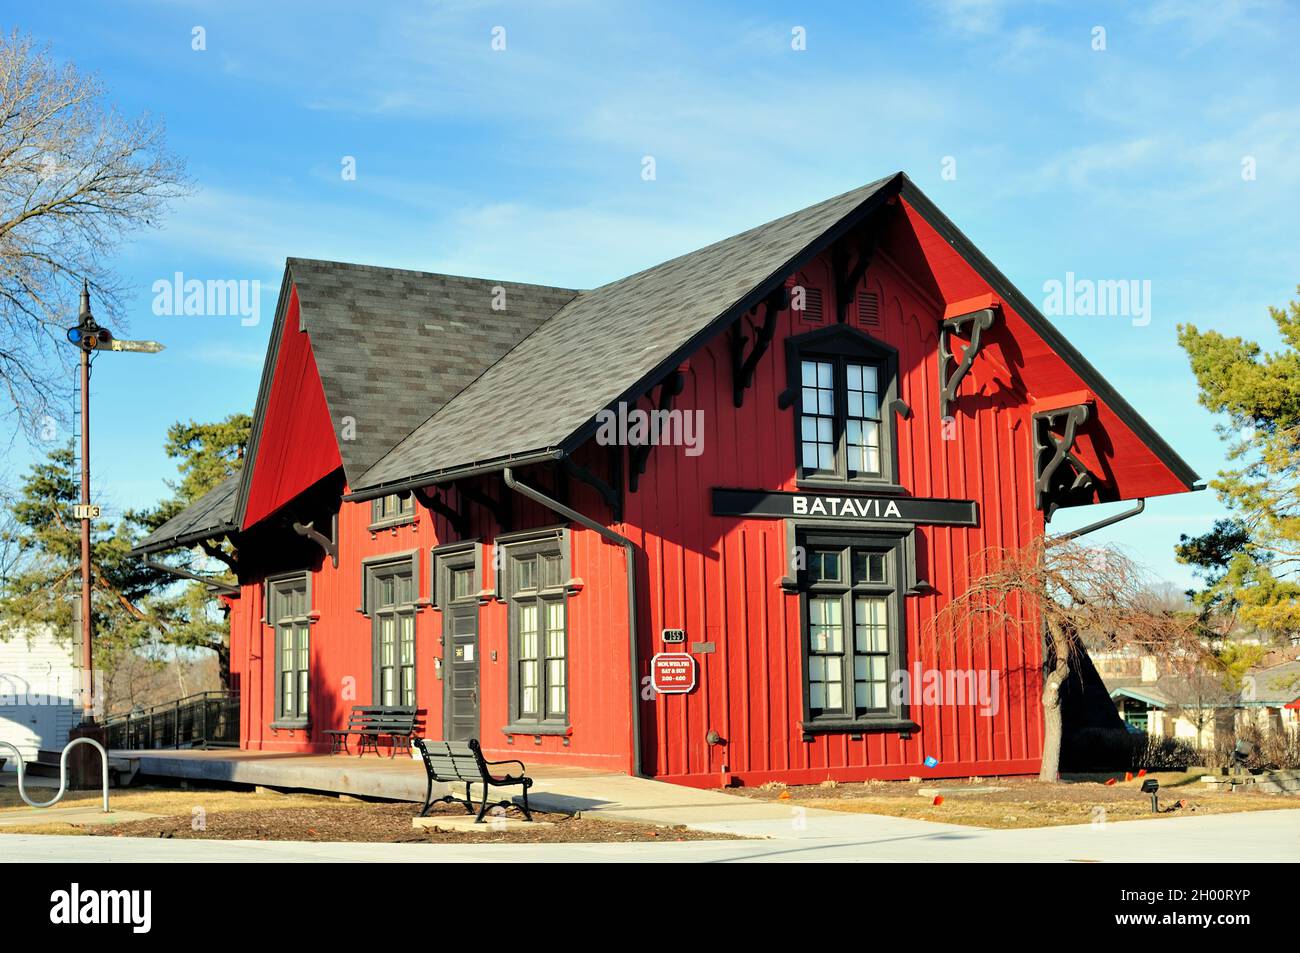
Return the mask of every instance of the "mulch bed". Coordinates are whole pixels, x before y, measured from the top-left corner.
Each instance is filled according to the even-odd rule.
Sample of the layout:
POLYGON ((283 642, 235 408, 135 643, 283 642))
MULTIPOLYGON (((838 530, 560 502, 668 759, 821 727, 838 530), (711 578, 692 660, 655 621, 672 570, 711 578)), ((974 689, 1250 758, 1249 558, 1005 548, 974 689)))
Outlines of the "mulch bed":
MULTIPOLYGON (((248 810, 212 813, 205 818, 205 830, 193 830, 191 817, 167 817, 89 828, 85 832, 90 836, 174 838, 178 839, 400 843, 449 843, 662 842, 729 839, 728 835, 692 831, 682 827, 664 827, 597 820, 589 817, 532 812, 535 820, 551 822, 507 830, 493 830, 488 820, 479 831, 455 831, 432 828, 412 829, 412 818, 420 812, 418 804, 369 803, 356 805, 248 810)), ((467 817, 463 809, 452 805, 439 805, 429 816, 467 817)), ((506 816, 523 819, 521 813, 512 807, 506 816)))
POLYGON ((1051 785, 1029 778, 1003 778, 928 780, 921 782, 850 782, 834 784, 789 786, 777 784, 737 789, 732 792, 756 799, 859 813, 869 813, 995 828, 1018 828, 1095 822, 1100 816, 1109 821, 1144 820, 1199 814, 1233 813, 1247 810, 1280 809, 1298 806, 1293 799, 1270 795, 1239 792, 1231 795, 1214 793, 1198 782, 1174 784, 1186 776, 1164 778, 1160 792, 1161 815, 1151 814, 1149 796, 1140 792, 1141 777, 1124 782, 1122 772, 1115 785, 1106 785, 1098 775, 1051 785), (920 789, 947 787, 1006 788, 978 793, 950 793, 938 803, 930 796, 919 796, 920 789))

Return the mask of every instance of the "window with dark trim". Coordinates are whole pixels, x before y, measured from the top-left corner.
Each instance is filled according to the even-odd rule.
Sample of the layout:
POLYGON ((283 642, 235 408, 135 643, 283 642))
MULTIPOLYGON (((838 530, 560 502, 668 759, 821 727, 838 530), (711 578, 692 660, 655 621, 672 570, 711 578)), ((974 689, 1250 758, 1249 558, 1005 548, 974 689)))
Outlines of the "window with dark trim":
POLYGON ((267 621, 275 628, 276 720, 278 724, 306 724, 309 716, 310 624, 310 599, 308 578, 305 574, 269 582, 267 621))
POLYGON ((372 620, 373 689, 372 704, 386 706, 412 706, 416 704, 415 658, 416 576, 414 560, 409 557, 398 560, 365 567, 366 609, 372 620))
POLYGON ((897 359, 895 350, 850 327, 836 326, 789 339, 787 358, 791 378, 790 391, 795 409, 798 478, 802 480, 893 485, 896 481, 892 403, 896 396, 897 359))
POLYGON ((564 547, 559 537, 549 537, 543 540, 511 544, 505 547, 505 592, 510 612, 510 640, 511 722, 517 726, 563 726, 568 724, 568 658, 564 547))
POLYGON ((415 503, 413 494, 408 493, 403 496, 396 494, 391 494, 372 500, 371 526, 396 524, 410 521, 415 515, 415 503))
POLYGON ((894 698, 892 673, 904 669, 905 639, 903 595, 907 584, 904 541, 899 537, 864 534, 828 535, 805 533, 799 536, 806 564, 799 575, 805 667, 805 726, 871 726, 876 723, 895 723, 906 717, 905 700, 894 698))

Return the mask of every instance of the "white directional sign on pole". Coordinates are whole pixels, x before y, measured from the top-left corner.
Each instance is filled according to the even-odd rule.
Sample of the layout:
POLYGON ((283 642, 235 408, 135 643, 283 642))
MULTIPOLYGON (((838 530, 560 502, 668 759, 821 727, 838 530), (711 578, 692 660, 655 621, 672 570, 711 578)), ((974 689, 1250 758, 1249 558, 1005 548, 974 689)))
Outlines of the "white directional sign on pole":
POLYGON ((120 340, 115 338, 108 344, 112 351, 127 352, 157 353, 163 350, 165 346, 155 341, 120 340))

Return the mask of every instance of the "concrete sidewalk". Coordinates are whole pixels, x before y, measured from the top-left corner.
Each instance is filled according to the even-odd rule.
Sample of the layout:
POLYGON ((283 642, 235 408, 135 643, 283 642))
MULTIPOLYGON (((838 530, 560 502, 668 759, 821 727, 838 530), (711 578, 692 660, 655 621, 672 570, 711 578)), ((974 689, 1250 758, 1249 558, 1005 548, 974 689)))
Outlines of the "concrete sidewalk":
POLYGON ((1300 861, 1300 809, 1235 814, 1112 823, 1098 829, 1088 825, 1008 831, 979 829, 867 815, 819 812, 796 824, 793 817, 744 824, 746 833, 770 832, 769 839, 733 841, 605 843, 597 844, 364 844, 179 840, 0 834, 0 858, 13 862, 439 862, 443 863, 562 862, 775 862, 1239 862, 1300 861))

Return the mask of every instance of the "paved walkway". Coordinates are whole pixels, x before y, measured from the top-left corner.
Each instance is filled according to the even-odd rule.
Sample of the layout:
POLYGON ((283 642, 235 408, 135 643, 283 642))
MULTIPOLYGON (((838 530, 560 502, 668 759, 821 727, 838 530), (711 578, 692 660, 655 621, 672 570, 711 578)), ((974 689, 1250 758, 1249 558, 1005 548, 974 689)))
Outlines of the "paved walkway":
POLYGON ((1113 823, 1099 829, 1087 825, 1010 831, 989 830, 875 816, 816 811, 799 818, 737 822, 737 832, 770 835, 762 840, 616 844, 464 845, 316 844, 288 842, 209 841, 0 834, 0 857, 17 862, 448 862, 818 862, 1068 862, 1300 861, 1300 809, 1113 823))

